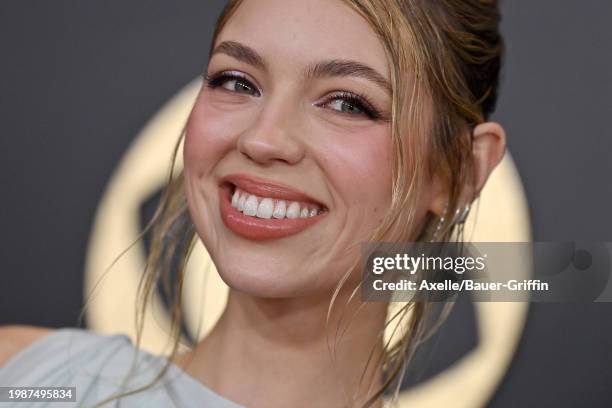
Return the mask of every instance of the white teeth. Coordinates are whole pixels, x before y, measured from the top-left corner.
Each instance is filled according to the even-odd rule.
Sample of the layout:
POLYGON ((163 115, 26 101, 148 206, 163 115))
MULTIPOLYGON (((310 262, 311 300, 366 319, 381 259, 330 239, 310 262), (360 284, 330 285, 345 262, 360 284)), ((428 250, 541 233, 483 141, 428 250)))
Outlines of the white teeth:
POLYGON ((257 214, 258 206, 258 201, 256 197, 257 196, 249 195, 244 205, 244 211, 243 211, 245 215, 254 216, 257 214))
POLYGON ((243 210, 244 212, 244 207, 246 200, 246 196, 248 196, 244 193, 242 193, 239 198, 238 203, 237 209, 242 212, 243 210))
POLYGON ((286 213, 287 209, 286 206, 286 202, 283 200, 279 200, 281 201, 278 201, 274 209, 274 211, 272 215, 274 218, 279 219, 285 218, 286 213))
POLYGON ((296 202, 292 202, 287 209, 286 216, 286 217, 291 219, 298 218, 300 214, 300 207, 298 203, 296 202))
POLYGON ((266 219, 274 218, 277 219, 282 219, 286 218, 291 219, 312 217, 317 215, 321 212, 318 207, 313 208, 305 204, 300 205, 300 202, 290 202, 289 204, 284 200, 275 200, 271 198, 261 198, 247 193, 236 188, 231 200, 231 206, 246 215, 266 219))
POLYGON ((237 188, 232 197, 232 199, 231 203, 232 207, 236 208, 238 207, 238 203, 240 196, 240 194, 237 188))
POLYGON ((274 202, 272 199, 268 198, 264 198, 259 205, 257 211, 256 216, 259 218, 269 219, 272 217, 274 209, 274 202))

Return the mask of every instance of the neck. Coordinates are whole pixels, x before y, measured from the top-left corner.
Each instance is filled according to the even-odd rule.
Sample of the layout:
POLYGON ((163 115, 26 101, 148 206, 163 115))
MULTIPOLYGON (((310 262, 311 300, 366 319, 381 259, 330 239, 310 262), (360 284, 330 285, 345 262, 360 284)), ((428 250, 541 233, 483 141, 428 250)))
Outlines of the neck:
POLYGON ((347 304, 349 293, 340 293, 328 319, 329 295, 317 298, 263 299, 230 290, 227 306, 215 328, 191 353, 178 359, 188 363, 185 371, 226 398, 249 407, 304 407, 309 406, 350 407, 362 405, 380 387, 380 371, 378 362, 382 352, 382 336, 387 304, 378 302, 362 303, 358 296, 347 304))

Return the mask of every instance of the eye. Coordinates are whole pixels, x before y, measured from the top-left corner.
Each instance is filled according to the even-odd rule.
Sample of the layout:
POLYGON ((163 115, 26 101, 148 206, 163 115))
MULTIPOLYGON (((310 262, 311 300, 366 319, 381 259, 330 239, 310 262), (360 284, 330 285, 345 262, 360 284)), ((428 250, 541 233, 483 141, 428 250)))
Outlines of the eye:
POLYGON ((358 117, 365 117, 374 120, 382 120, 382 116, 365 97, 348 92, 335 92, 317 105, 343 114, 358 117))
POLYGON ((354 114, 361 115, 365 113, 364 109, 343 99, 336 99, 331 102, 327 104, 331 109, 341 111, 339 112, 354 114))
POLYGON ((261 95, 260 91, 244 76, 238 73, 224 72, 219 74, 211 76, 206 75, 205 80, 209 88, 214 89, 221 87, 226 90, 231 92, 255 96, 258 97, 261 95))

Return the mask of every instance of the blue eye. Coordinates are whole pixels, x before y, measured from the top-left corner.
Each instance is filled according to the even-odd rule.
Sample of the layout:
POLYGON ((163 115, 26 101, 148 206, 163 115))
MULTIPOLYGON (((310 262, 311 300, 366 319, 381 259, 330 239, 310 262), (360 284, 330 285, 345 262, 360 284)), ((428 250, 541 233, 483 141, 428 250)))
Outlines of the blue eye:
POLYGON ((245 81, 237 79, 231 79, 222 83, 222 87, 228 90, 235 92, 248 94, 252 94, 252 95, 258 92, 245 81))
POLYGON ((340 112, 345 113, 357 115, 362 115, 365 113, 364 109, 358 106, 343 99, 335 99, 328 104, 329 107, 340 112))
POLYGON ((242 76, 230 73, 222 73, 211 77, 207 76, 204 78, 209 88, 213 89, 221 87, 226 90, 237 93, 255 96, 257 97, 261 95, 259 91, 249 80, 242 76))
POLYGON ((358 117, 364 117, 375 121, 384 120, 381 113, 369 103, 365 97, 350 92, 342 91, 340 92, 336 92, 326 98, 327 99, 317 105, 337 112, 346 115, 358 117))

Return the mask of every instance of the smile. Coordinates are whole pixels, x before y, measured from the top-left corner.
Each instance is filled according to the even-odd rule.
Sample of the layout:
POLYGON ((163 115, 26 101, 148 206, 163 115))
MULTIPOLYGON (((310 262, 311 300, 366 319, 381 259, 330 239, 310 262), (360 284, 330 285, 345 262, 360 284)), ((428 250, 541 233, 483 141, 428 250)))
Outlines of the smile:
POLYGON ((235 175, 223 179, 220 190, 220 207, 222 220, 227 227, 236 234, 249 239, 258 240, 265 240, 285 237, 296 234, 322 220, 328 211, 326 207, 302 193, 288 187, 242 175, 235 175))
POLYGON ((236 187, 230 204, 239 211, 248 216, 266 219, 283 219, 308 218, 318 215, 322 212, 319 206, 315 204, 309 204, 292 201, 288 202, 284 200, 280 200, 267 197, 259 197, 240 190, 236 187))

